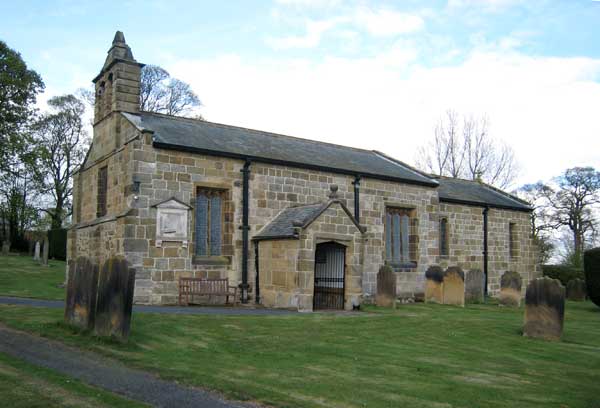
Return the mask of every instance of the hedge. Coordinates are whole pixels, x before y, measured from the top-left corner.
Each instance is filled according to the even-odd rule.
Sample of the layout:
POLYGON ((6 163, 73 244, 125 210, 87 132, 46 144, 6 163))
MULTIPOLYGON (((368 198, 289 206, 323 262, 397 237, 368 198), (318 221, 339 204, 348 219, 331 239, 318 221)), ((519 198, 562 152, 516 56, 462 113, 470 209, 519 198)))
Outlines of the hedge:
POLYGON ((589 297, 596 305, 600 307, 600 247, 598 247, 584 252, 584 264, 587 292, 589 297))
POLYGON ((67 238, 67 229, 54 229, 48 231, 49 249, 49 258, 53 259, 66 260, 67 238))
POLYGON ((583 270, 563 265, 542 265, 542 269, 543 275, 551 278, 560 280, 563 286, 567 286, 568 282, 575 279, 579 279, 584 280, 585 278, 583 270))

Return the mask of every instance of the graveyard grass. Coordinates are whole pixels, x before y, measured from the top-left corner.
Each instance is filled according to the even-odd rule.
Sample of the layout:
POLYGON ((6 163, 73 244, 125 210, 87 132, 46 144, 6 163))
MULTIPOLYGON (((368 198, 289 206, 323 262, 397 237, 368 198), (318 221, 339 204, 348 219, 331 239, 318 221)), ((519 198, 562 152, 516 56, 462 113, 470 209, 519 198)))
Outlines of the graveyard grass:
POLYGON ((57 260, 49 260, 49 266, 42 266, 39 261, 34 261, 32 257, 15 255, 0 256, 0 295, 8 296, 62 300, 65 298, 65 289, 57 287, 64 282, 66 262, 57 260))
POLYGON ((561 343, 526 338, 521 335, 524 310, 501 307, 496 304, 480 304, 461 307, 426 304, 403 305, 394 310, 369 307, 366 313, 341 314, 321 313, 278 316, 224 316, 133 314, 131 340, 126 344, 101 339, 73 330, 62 323, 62 310, 0 305, 0 321, 9 326, 60 340, 71 345, 92 350, 122 361, 131 366, 158 373, 161 377, 219 391, 232 398, 257 401, 277 407, 387 407, 394 406, 427 407, 543 407, 570 408, 600 406, 600 309, 589 302, 567 302, 565 328, 561 343))
POLYGON ((75 379, 58 374, 53 371, 32 365, 4 354, 0 353, 0 394, 2 398, 2 406, 15 408, 22 407, 32 408, 57 407, 138 407, 147 406, 84 384, 75 379))

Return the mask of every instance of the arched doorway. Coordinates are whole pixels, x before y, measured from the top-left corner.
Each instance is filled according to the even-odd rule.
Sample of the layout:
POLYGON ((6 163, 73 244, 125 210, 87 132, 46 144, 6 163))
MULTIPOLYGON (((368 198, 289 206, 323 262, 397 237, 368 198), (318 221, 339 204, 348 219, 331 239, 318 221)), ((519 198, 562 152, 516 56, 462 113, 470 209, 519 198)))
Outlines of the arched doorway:
POLYGON ((314 289, 313 304, 313 309, 317 310, 330 309, 344 309, 345 275, 345 263, 346 246, 333 242, 326 242, 317 245, 315 255, 314 289))

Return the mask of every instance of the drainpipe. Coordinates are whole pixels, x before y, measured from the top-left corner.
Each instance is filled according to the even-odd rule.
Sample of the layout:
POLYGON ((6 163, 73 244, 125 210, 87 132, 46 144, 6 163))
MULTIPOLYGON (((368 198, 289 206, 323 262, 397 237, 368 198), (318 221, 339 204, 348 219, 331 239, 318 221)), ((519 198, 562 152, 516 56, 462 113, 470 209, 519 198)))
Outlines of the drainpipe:
POLYGON ((360 175, 356 175, 353 183, 354 187, 354 216, 357 222, 360 224, 360 183, 361 177, 360 175))
POLYGON ((488 296, 488 217, 489 207, 485 207, 483 211, 483 235, 484 233, 483 242, 483 265, 485 282, 484 285, 484 296, 488 296))
POLYGON ((248 248, 249 218, 249 178, 251 161, 247 159, 241 171, 243 175, 243 197, 242 228, 242 282, 241 286, 242 298, 242 303, 248 303, 248 248))
POLYGON ((259 241, 255 241, 254 243, 255 261, 255 302, 256 304, 260 304, 260 295, 259 274, 259 241))

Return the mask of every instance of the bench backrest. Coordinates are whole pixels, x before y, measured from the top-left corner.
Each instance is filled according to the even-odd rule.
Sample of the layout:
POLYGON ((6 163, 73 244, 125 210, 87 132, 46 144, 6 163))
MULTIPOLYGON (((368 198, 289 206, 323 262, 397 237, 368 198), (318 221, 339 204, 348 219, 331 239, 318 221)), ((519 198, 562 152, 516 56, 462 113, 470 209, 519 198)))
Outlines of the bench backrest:
POLYGON ((187 291, 194 293, 224 293, 228 291, 229 284, 228 283, 228 278, 220 279, 189 278, 180 278, 180 286, 183 287, 187 291))

